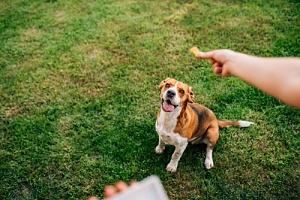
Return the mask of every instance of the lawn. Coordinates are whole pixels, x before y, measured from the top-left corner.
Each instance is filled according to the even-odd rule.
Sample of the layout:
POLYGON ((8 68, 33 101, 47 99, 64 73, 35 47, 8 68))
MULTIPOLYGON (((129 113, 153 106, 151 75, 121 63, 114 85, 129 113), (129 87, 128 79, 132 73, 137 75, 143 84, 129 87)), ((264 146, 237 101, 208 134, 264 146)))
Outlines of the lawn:
POLYGON ((134 180, 139 181, 153 174, 159 176, 170 199, 298 199, 300 195, 300 110, 287 106, 235 77, 223 78, 212 74, 210 62, 197 60, 188 50, 194 45, 203 51, 226 48, 258 56, 273 57, 300 57, 300 2, 296 0, 216 0, 162 1, 130 0, 126 1, 108 0, 67 0, 1 0, 0 8, 0 199, 85 199, 91 194, 103 199, 103 188, 120 180, 127 182, 134 180), (205 145, 189 145, 181 159, 176 173, 168 173, 165 168, 174 150, 174 146, 168 146, 162 155, 156 155, 154 150, 159 139, 155 130, 156 115, 160 105, 158 85, 165 77, 172 77, 191 85, 195 94, 195 101, 211 108, 219 119, 254 121, 255 125, 245 129, 237 128, 222 129, 214 153, 214 168, 206 170, 204 166, 205 145))

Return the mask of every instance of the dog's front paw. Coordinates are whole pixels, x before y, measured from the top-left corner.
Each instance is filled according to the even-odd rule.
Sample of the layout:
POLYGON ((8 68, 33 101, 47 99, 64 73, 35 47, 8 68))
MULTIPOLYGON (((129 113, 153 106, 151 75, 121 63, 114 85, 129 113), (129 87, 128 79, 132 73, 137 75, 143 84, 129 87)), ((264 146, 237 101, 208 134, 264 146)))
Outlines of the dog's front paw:
POLYGON ((167 171, 170 172, 176 172, 177 168, 177 166, 175 165, 171 165, 173 164, 169 163, 166 168, 167 171))
POLYGON ((155 150, 156 154, 160 154, 165 150, 163 149, 158 146, 157 145, 155 150))
POLYGON ((211 159, 206 158, 205 161, 205 165, 206 169, 209 169, 213 167, 214 165, 213 160, 211 159))

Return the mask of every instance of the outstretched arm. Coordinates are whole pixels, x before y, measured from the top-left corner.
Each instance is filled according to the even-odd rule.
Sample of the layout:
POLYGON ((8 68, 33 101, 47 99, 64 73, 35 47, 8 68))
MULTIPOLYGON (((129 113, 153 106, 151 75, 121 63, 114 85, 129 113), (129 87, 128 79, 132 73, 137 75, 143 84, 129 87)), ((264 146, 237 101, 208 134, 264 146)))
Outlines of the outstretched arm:
POLYGON ((299 107, 300 109, 300 58, 267 58, 257 57, 228 50, 217 50, 205 53, 201 52, 198 53, 198 58, 203 59, 210 59, 212 63, 214 73, 218 75, 226 77, 227 76, 233 75, 251 84, 268 94, 292 106, 299 107))

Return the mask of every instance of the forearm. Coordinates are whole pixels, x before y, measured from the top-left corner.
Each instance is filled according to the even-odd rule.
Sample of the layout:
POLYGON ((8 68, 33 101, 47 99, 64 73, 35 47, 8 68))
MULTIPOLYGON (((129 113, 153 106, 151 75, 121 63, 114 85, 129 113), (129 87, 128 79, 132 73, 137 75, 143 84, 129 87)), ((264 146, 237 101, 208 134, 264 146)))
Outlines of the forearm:
POLYGON ((300 58, 262 58, 251 56, 244 54, 238 53, 234 60, 230 63, 229 68, 231 74, 238 77, 251 84, 270 95, 275 97, 288 104, 296 107, 300 107, 300 58))

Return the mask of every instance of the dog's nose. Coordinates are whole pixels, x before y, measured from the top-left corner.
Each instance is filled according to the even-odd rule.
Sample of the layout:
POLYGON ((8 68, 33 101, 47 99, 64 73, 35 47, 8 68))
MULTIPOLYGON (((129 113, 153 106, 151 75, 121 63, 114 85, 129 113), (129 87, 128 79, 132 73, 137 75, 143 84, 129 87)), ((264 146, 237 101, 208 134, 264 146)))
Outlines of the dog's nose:
POLYGON ((167 97, 169 98, 173 98, 175 95, 176 94, 175 91, 171 90, 168 90, 167 93, 167 97))

